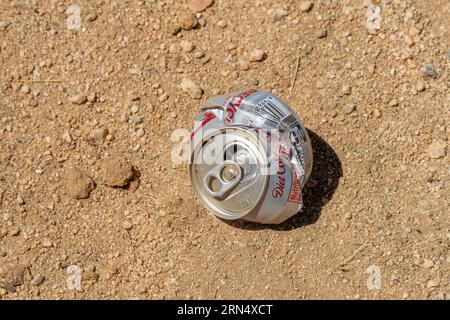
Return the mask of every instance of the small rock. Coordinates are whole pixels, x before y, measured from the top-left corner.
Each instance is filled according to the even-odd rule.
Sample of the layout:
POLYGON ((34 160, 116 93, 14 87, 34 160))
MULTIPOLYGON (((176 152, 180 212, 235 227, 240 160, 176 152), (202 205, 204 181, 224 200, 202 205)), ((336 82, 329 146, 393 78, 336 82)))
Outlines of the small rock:
POLYGON ((215 2, 212 0, 189 0, 188 3, 189 8, 194 12, 201 12, 203 11, 212 5, 215 2))
POLYGON ((86 19, 88 22, 92 22, 96 20, 97 19, 97 15, 95 13, 91 13, 87 15, 86 18, 86 19))
POLYGON ((431 159, 438 159, 442 158, 446 156, 446 148, 447 146, 445 142, 441 141, 435 141, 428 146, 428 154, 431 159))
POLYGON ((124 221, 123 225, 124 229, 129 230, 131 230, 133 228, 133 224, 129 221, 127 220, 125 221, 124 221))
POLYGON ((399 105, 397 98, 396 100, 395 98, 391 100, 388 105, 389 107, 393 107, 398 106, 398 103, 399 105))
POLYGON ((315 33, 316 38, 320 39, 323 38, 327 37, 327 31, 324 27, 323 29, 318 29, 315 33))
POLYGON ((87 99, 86 95, 81 94, 77 94, 69 98, 70 102, 74 103, 75 104, 80 105, 86 103, 87 99))
POLYGON ((200 17, 199 19, 198 17, 198 22, 201 27, 205 27, 207 23, 206 19, 204 17, 200 17))
POLYGON ((0 278, 2 278, 8 283, 16 287, 22 285, 24 282, 24 278, 26 270, 26 266, 20 264, 18 265, 11 265, 0 269, 0 278))
POLYGON ((182 42, 181 40, 180 46, 184 52, 189 53, 193 51, 195 47, 192 42, 191 42, 187 40, 183 40, 182 42))
POLYGON ((249 61, 252 62, 258 62, 262 61, 266 58, 266 54, 264 50, 260 49, 254 49, 250 54, 249 61))
POLYGON ((20 205, 24 205, 25 203, 24 199, 19 195, 18 195, 16 199, 17 203, 20 205))
POLYGON ((409 36, 414 37, 420 34, 421 30, 419 29, 415 26, 411 26, 408 32, 409 36))
POLYGON ((313 2, 311 1, 302 1, 299 6, 299 10, 303 12, 308 12, 312 9, 313 5, 313 2))
POLYGON ((26 94, 30 93, 30 87, 27 85, 23 85, 20 90, 21 90, 21 92, 26 94))
POLYGON ((191 80, 187 78, 183 78, 181 83, 180 86, 183 91, 189 94, 189 96, 190 96, 195 99, 199 99, 201 98, 203 94, 203 90, 195 83, 191 80))
POLYGON ((87 282, 94 283, 98 280, 99 276, 96 272, 91 270, 87 270, 82 273, 82 280, 87 282))
POLYGON ((239 68, 244 71, 246 71, 250 69, 250 67, 248 62, 244 60, 239 60, 239 68))
POLYGON ((145 135, 145 131, 141 128, 140 128, 135 132, 135 136, 138 138, 140 138, 144 136, 145 135))
POLYGON ((423 92, 425 89, 425 84, 423 82, 419 82, 416 86, 416 90, 419 92, 423 92))
POLYGON ((379 109, 375 108, 373 111, 373 115, 375 118, 379 118, 381 117, 381 113, 379 109))
POLYGON ((42 246, 46 248, 50 248, 53 247, 53 242, 52 244, 51 240, 47 239, 44 239, 42 242, 42 246))
POLYGON ((99 128, 93 130, 90 135, 91 139, 98 143, 102 143, 104 141, 107 136, 109 132, 108 129, 104 128, 99 128))
POLYGON ((342 94, 346 95, 350 95, 352 91, 352 90, 351 86, 347 85, 344 85, 341 89, 342 94))
POLYGON ((177 35, 181 30, 182 29, 180 25, 173 25, 169 26, 169 33, 172 35, 177 35))
POLYGON ((356 110, 356 106, 353 104, 348 104, 343 107, 343 111, 345 114, 349 114, 355 111, 356 110))
POLYGON ((102 162, 99 176, 102 183, 108 186, 113 187, 123 187, 127 186, 129 182, 135 178, 135 173, 132 165, 122 159, 104 159, 102 162))
POLYGON ((274 16, 274 21, 278 21, 282 19, 288 15, 288 12, 285 10, 281 8, 277 8, 275 11, 274 16))
POLYGON ((124 112, 123 111, 120 115, 119 120, 121 123, 124 123, 128 121, 129 119, 128 113, 124 112))
POLYGON ((135 104, 130 108, 130 112, 133 114, 134 114, 138 113, 139 109, 139 107, 135 104))
POLYGON ((21 230, 19 227, 12 227, 9 233, 10 233, 11 236, 18 236, 20 234, 21 230))
POLYGON ((77 169, 72 167, 67 170, 65 174, 65 184, 68 195, 75 199, 83 199, 88 198, 91 191, 95 189, 95 184, 93 180, 89 176, 83 172, 77 169))
MULTIPOLYGON (((11 293, 15 293, 16 292, 16 288, 11 284, 5 281, 0 280, 0 288, 2 288, 7 291, 11 293)), ((1 293, 0 296, 1 298, 1 293)))
POLYGON ((433 267, 434 266, 434 262, 431 260, 426 259, 423 264, 422 267, 426 269, 429 269, 433 267))
POLYGON ((159 102, 163 102, 167 100, 168 99, 168 95, 165 93, 164 93, 158 97, 159 102))
POLYGON ((433 79, 435 79, 438 75, 438 74, 433 64, 429 63, 427 63, 422 66, 421 70, 424 78, 433 79))
POLYGON ((174 119, 177 117, 177 113, 173 111, 171 112, 170 112, 169 116, 174 119))
POLYGON ((143 118, 142 116, 136 115, 134 114, 129 117, 129 120, 134 124, 139 124, 143 122, 143 118))
POLYGON ((97 97, 95 93, 93 92, 89 93, 87 96, 87 100, 92 103, 96 102, 97 97))
POLYGON ((45 279, 43 275, 39 274, 38 274, 34 276, 31 282, 31 283, 33 286, 37 286, 41 285, 44 281, 45 279))
POLYGON ((132 151, 136 152, 140 150, 141 146, 142 145, 138 143, 136 144, 132 147, 132 151))
POLYGON ((198 21, 194 14, 193 14, 190 12, 185 12, 180 16, 178 20, 180 27, 184 30, 189 31, 197 27, 198 25, 198 21))
POLYGON ((6 29, 10 24, 9 22, 5 21, 0 21, 0 31, 2 31, 6 29))
POLYGON ((222 20, 219 20, 217 24, 218 26, 218 27, 222 28, 222 29, 226 27, 227 25, 226 21, 222 20))

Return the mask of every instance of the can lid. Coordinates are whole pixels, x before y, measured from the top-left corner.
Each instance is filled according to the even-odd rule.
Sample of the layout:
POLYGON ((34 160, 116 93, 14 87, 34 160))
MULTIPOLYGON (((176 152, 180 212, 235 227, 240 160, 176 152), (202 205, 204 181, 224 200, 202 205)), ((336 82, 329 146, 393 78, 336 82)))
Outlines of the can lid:
POLYGON ((216 215, 223 219, 232 220, 241 218, 250 213, 261 204, 267 188, 269 164, 264 146, 251 131, 236 127, 225 127, 213 131, 202 138, 200 143, 193 147, 190 166, 190 177, 193 188, 202 202, 216 215))

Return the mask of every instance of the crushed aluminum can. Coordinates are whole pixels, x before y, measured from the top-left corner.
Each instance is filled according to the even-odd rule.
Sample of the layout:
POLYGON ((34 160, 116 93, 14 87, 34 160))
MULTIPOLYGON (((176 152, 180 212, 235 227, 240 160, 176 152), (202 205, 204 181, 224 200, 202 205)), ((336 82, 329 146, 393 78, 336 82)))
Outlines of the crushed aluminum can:
POLYGON ((278 224, 295 215, 303 207, 302 190, 310 175, 312 168, 312 149, 310 139, 305 129, 289 106, 278 98, 265 91, 255 90, 248 90, 227 95, 210 98, 202 109, 202 113, 197 116, 191 136, 189 172, 192 187, 198 197, 211 212, 220 218, 229 220, 242 219, 267 224, 278 224))

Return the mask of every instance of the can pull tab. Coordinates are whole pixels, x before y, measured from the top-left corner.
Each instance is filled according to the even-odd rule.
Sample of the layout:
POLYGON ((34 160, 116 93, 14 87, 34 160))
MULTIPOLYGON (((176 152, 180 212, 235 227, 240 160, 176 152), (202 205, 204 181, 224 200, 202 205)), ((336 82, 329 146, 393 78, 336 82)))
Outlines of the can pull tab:
POLYGON ((224 163, 215 167, 206 174, 204 178, 204 184, 205 188, 209 194, 215 198, 222 199, 239 183, 242 178, 243 173, 241 167, 235 162, 227 159, 224 163))

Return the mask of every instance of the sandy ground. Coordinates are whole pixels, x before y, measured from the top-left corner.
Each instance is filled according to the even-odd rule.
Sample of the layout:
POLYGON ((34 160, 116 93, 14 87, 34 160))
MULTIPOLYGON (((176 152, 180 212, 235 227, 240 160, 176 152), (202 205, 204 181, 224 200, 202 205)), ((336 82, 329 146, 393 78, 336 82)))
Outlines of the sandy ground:
POLYGON ((421 1, 407 0, 373 1, 381 17, 368 1, 294 1, 216 0, 213 5, 194 17, 184 1, 80 1, 0 1, 0 299, 131 299, 216 298, 449 299, 449 244, 450 30, 450 3, 446 0, 421 1), (171 163, 172 133, 177 128, 191 129, 194 117, 208 97, 243 87, 269 90, 289 103, 312 134, 315 161, 312 176, 305 189, 306 209, 282 225, 266 226, 241 222, 226 223, 209 214, 191 191, 186 166, 171 163), (180 87, 183 77, 195 83, 188 93, 180 87), (256 48, 265 52, 262 61, 258 58, 256 48), (298 60, 298 75, 291 89, 298 60), (77 26, 78 7, 81 20, 77 26))

